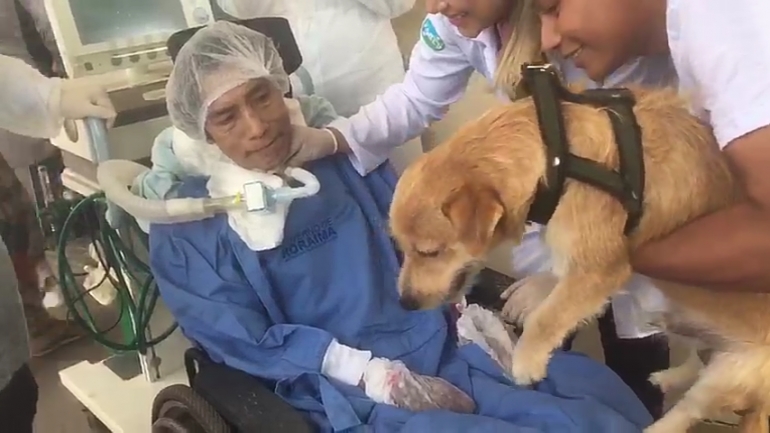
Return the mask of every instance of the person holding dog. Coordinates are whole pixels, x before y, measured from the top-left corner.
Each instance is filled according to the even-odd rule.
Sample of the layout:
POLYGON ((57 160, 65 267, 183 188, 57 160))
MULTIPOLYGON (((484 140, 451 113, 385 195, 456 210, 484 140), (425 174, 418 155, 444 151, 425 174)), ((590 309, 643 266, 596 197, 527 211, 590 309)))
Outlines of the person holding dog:
POLYGON ((738 205, 692 222, 665 239, 643 247, 632 259, 636 270, 656 278, 720 290, 770 292, 770 134, 770 29, 767 25, 770 15, 770 3, 764 0, 650 0, 642 2, 630 0, 535 0, 542 24, 542 41, 544 49, 556 51, 571 59, 593 79, 600 80, 610 76, 627 60, 641 56, 671 55, 680 81, 680 92, 689 98, 692 112, 711 125, 718 143, 742 184, 744 198, 738 205))
MULTIPOLYGON (((520 96, 517 88, 521 67, 526 62, 542 58, 539 40, 539 22, 531 1, 497 0, 479 0, 472 2, 461 0, 426 0, 428 15, 422 24, 420 40, 414 49, 404 81, 390 87, 376 100, 351 117, 334 121, 325 129, 295 127, 293 165, 300 165, 338 151, 349 153, 356 169, 364 175, 387 159, 393 149, 420 134, 430 123, 441 119, 450 105, 460 99, 473 72, 477 71, 493 83, 502 99, 514 99, 520 96)), ((663 394, 648 381, 649 374, 669 367, 668 343, 655 328, 640 325, 641 303, 632 293, 646 292, 652 283, 638 275, 629 284, 626 291, 613 298, 612 307, 599 321, 606 362, 637 394, 654 417, 662 416, 663 394)), ((603 86, 610 87, 639 82, 649 86, 668 86, 676 84, 676 77, 668 55, 661 55, 629 60, 601 82, 603 86)), ((514 267, 518 277, 528 276, 550 266, 550 258, 540 239, 539 230, 534 228, 514 252, 514 267)), ((559 68, 564 79, 569 82, 585 82, 590 87, 599 87, 600 83, 588 81, 588 77, 569 58, 563 59, 556 53, 551 59, 559 68)))

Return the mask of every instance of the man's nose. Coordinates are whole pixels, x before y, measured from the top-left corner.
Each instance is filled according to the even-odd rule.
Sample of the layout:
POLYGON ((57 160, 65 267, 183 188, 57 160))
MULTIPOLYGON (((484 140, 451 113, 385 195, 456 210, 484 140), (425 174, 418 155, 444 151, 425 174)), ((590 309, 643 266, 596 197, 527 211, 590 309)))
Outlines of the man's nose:
POLYGON ((267 124, 255 113, 251 112, 247 112, 245 116, 245 121, 247 124, 250 139, 251 138, 258 138, 262 137, 265 133, 267 129, 267 124))
POLYGON ((547 16, 541 16, 541 43, 543 52, 557 49, 562 41, 561 35, 557 28, 555 17, 547 16))

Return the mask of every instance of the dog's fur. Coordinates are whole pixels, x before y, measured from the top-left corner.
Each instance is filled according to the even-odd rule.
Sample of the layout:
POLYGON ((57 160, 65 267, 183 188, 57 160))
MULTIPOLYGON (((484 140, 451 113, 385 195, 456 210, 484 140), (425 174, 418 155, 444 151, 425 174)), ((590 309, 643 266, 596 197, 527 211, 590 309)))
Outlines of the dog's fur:
MULTIPOLYGON (((511 374, 520 385, 543 380, 550 355, 577 326, 602 312, 610 296, 619 290, 632 274, 628 253, 641 244, 669 234, 690 220, 730 205, 741 194, 710 130, 688 113, 686 103, 671 90, 633 89, 638 102, 633 110, 643 133, 646 178, 643 219, 631 237, 624 236, 625 210, 615 198, 591 186, 568 179, 562 199, 546 229, 545 239, 552 252, 558 282, 548 296, 541 295, 524 319, 524 332, 516 347, 511 374)), ((465 286, 490 250, 506 240, 520 241, 525 228, 526 218, 538 183, 543 179, 546 160, 533 102, 530 98, 493 109, 461 129, 450 140, 418 159, 405 171, 398 184, 391 208, 391 232, 406 256, 399 283, 402 304, 408 308, 432 308, 463 294, 465 286)), ((699 419, 718 410, 767 410, 770 394, 770 295, 746 293, 721 293, 659 281, 658 287, 664 292, 673 309, 661 315, 669 332, 692 334, 714 354, 695 380, 687 368, 652 378, 665 386, 682 376, 694 383, 681 401, 651 428, 650 432, 683 432, 699 419)), ((617 147, 607 114, 599 108, 567 103, 562 104, 572 153, 618 168, 617 147)))

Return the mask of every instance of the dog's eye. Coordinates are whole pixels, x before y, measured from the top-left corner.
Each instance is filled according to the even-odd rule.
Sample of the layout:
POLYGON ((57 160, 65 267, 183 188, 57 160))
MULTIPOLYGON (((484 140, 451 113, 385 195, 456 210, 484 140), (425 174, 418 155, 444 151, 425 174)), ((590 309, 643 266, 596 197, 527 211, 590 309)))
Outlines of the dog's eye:
POLYGON ((419 256, 429 258, 434 258, 438 256, 440 252, 440 250, 434 250, 424 251, 416 250, 416 252, 419 256))

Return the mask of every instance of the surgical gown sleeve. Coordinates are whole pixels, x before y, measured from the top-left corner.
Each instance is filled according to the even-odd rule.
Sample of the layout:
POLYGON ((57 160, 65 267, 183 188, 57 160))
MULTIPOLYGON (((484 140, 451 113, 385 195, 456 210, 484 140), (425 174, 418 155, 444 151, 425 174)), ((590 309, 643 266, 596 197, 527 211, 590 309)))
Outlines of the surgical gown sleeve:
POLYGON ((47 78, 31 66, 19 59, 0 54, 0 95, 2 102, 0 109, 0 127, 16 134, 32 137, 47 138, 53 137, 59 132, 63 120, 54 114, 50 107, 58 107, 61 93, 60 78, 47 78))
MULTIPOLYGON (((350 385, 358 385, 372 352, 358 350, 338 343, 329 332, 314 327, 292 324, 274 323, 255 290, 240 273, 236 258, 229 245, 224 246, 207 238, 203 249, 194 242, 169 234, 176 228, 153 226, 150 235, 151 267, 164 301, 173 314, 186 336, 203 347, 212 359, 253 375, 272 380, 291 378, 308 373, 323 374, 350 385)), ((187 230, 205 230, 208 228, 189 223, 187 230)))
POLYGON ((392 85, 373 102, 361 108, 358 113, 347 119, 341 118, 328 125, 339 130, 347 141, 353 153, 351 160, 357 171, 363 176, 388 159, 392 150, 420 134, 433 122, 442 118, 450 105, 459 100, 464 93, 473 70, 472 66, 466 55, 456 43, 457 35, 442 15, 428 15, 423 23, 420 40, 413 50, 408 70, 403 82, 392 85), (433 41, 430 46, 426 40, 433 41))

